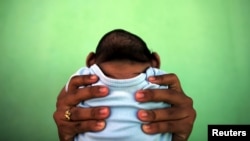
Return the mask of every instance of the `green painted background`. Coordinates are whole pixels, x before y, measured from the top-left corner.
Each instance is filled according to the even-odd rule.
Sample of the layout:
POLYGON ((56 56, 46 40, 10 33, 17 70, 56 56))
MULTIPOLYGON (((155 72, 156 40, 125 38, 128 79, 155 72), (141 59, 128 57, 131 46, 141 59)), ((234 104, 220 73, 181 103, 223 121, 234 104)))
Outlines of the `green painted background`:
POLYGON ((85 56, 96 47, 97 43, 103 34, 115 28, 123 28, 141 36, 147 43, 151 50, 159 52, 162 60, 161 68, 167 71, 176 73, 179 77, 186 93, 193 98, 195 107, 197 111, 197 118, 189 141, 205 141, 207 137, 207 124, 250 124, 249 102, 250 98, 250 79, 249 75, 250 69, 249 57, 250 53, 250 1, 245 0, 129 0, 0 0, 0 66, 1 70, 0 77, 1 82, 0 89, 0 140, 14 141, 18 140, 25 141, 58 141, 56 127, 52 117, 55 107, 56 98, 58 93, 67 80, 69 76, 85 63, 85 56))

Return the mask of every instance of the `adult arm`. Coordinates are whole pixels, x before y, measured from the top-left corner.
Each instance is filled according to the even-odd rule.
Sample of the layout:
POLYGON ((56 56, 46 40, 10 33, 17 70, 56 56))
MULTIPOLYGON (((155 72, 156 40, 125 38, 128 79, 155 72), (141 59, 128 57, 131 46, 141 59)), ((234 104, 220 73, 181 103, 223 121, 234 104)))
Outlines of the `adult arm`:
POLYGON ((151 101, 160 102, 161 101, 171 104, 171 107, 163 109, 149 110, 139 110, 138 117, 140 120, 149 122, 149 124, 142 125, 142 129, 145 133, 150 134, 170 132, 173 133, 172 141, 187 141, 192 131, 193 125, 196 118, 196 112, 193 106, 193 100, 185 94, 181 87, 180 82, 178 78, 175 74, 168 74, 149 78, 152 83, 163 85, 167 85, 169 89, 145 90, 141 90, 136 93, 136 100, 140 102, 147 102, 151 101))

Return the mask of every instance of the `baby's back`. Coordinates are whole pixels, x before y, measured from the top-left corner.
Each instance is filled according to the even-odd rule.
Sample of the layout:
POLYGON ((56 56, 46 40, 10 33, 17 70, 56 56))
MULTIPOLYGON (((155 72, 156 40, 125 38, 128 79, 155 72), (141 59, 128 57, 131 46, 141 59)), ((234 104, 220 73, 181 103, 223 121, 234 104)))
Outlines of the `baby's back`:
MULTIPOLYGON (((109 95, 105 97, 101 98, 97 98, 85 101, 79 104, 80 107, 93 107, 106 106, 110 107, 111 113, 106 121, 106 125, 105 129, 99 132, 87 132, 76 136, 75 141, 171 141, 171 134, 169 133, 149 135, 144 133, 141 128, 142 122, 137 117, 137 113, 139 109, 156 109, 168 107, 171 105, 161 102, 154 102, 140 103, 135 100, 135 95, 136 91, 143 89, 151 89, 168 88, 151 83, 147 81, 147 77, 150 76, 155 75, 155 71, 153 68, 149 68, 146 72, 139 75, 133 78, 127 79, 112 79, 105 76, 98 67, 99 66, 94 66, 89 69, 90 74, 94 74, 98 75, 100 79, 97 83, 92 85, 105 85, 109 87, 109 95)), ((84 72, 87 73, 86 69, 84 72)))

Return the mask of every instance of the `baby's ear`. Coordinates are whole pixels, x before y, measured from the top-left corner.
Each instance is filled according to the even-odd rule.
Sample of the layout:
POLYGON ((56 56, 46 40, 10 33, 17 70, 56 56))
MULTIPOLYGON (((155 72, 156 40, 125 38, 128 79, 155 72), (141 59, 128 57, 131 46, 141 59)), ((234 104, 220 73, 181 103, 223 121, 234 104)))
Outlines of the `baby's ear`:
POLYGON ((158 53, 154 52, 152 54, 152 58, 151 63, 152 67, 159 68, 160 68, 160 55, 159 57, 158 53))
POLYGON ((89 67, 93 65, 93 63, 94 65, 96 61, 95 57, 95 53, 94 52, 90 52, 87 57, 86 60, 86 66, 89 67))

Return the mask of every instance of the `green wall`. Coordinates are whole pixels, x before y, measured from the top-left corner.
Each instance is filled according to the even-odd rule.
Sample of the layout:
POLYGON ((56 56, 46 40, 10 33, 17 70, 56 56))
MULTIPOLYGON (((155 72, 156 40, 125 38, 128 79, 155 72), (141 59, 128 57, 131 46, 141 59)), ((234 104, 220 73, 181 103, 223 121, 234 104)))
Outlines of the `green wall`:
POLYGON ((1 113, 0 140, 14 141, 19 140, 53 141, 58 140, 56 127, 52 117, 55 107, 56 98, 60 90, 72 73, 85 64, 85 58, 88 53, 94 50, 99 40, 103 34, 115 28, 123 28, 139 35, 146 41, 151 50, 159 52, 162 60, 161 68, 167 71, 176 73, 179 77, 185 91, 194 101, 194 106, 197 111, 197 118, 189 141, 205 141, 207 137, 207 124, 250 124, 249 100, 250 82, 249 74, 250 70, 249 55, 250 51, 250 1, 246 0, 120 0, 19 0, 0 0, 0 78, 1 82, 0 89, 0 109, 1 113))

